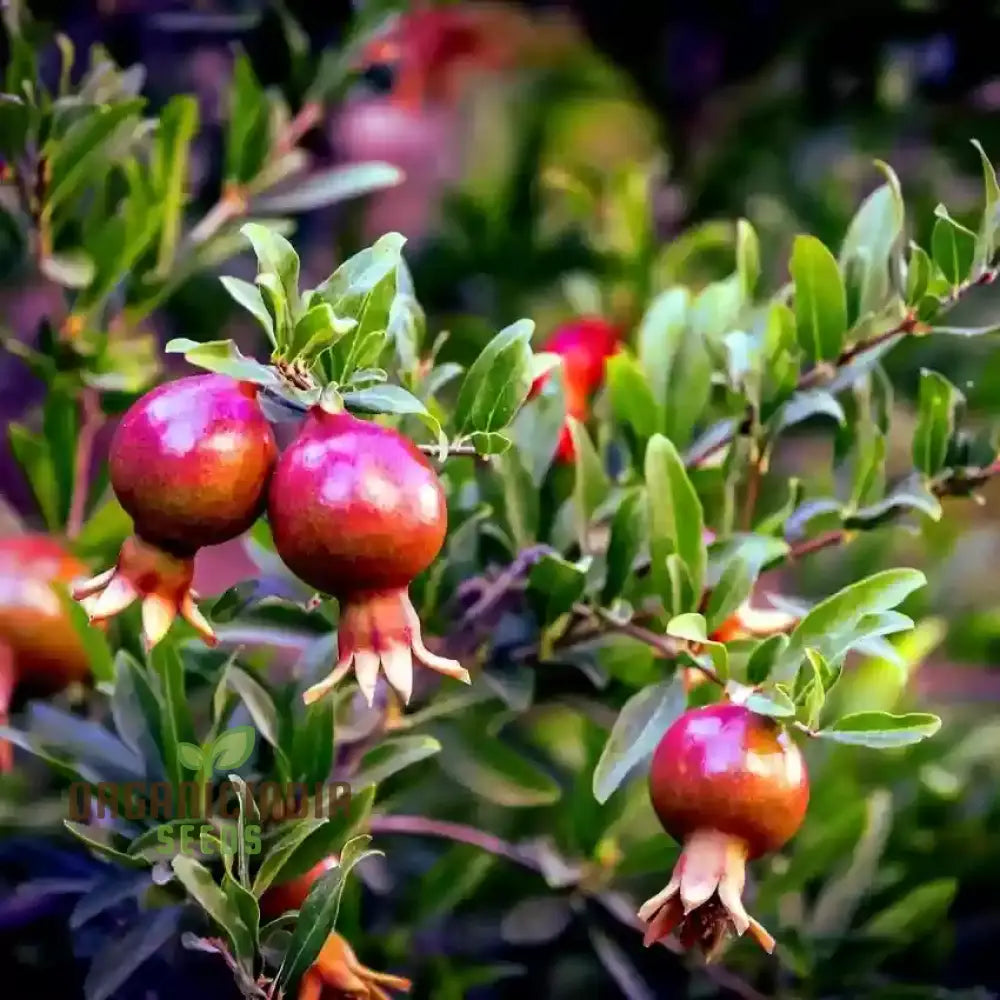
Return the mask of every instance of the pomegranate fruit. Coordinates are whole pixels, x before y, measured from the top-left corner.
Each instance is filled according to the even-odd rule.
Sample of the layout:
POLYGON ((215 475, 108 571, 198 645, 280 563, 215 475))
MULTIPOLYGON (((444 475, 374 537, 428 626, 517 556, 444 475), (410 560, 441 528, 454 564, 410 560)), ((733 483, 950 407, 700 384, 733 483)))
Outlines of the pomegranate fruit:
POLYGON ((261 914, 265 919, 272 920, 289 911, 300 910, 314 883, 321 877, 339 864, 339 858, 334 854, 320 861, 306 872, 290 880, 270 886, 260 897, 261 914))
POLYGON ((321 1000, 324 996, 328 1000, 389 1000, 389 995, 383 987, 403 992, 409 992, 412 985, 410 980, 385 973, 377 972, 362 965, 348 942, 335 931, 328 936, 318 957, 302 977, 297 1000, 321 1000))
POLYGON ((77 599, 95 598, 88 608, 91 622, 104 622, 141 598, 144 640, 149 649, 161 640, 179 612, 210 645, 216 641, 213 630, 198 608, 192 586, 195 554, 199 548, 227 541, 245 532, 265 509, 267 485, 278 455, 274 435, 257 402, 257 386, 215 374, 186 377, 160 386, 139 399, 125 414, 114 433, 109 458, 111 484, 119 501, 134 523, 134 534, 123 543, 116 566, 72 588, 77 599))
POLYGON ((431 564, 446 538, 447 514, 444 494, 434 469, 415 445, 396 431, 342 412, 334 413, 317 406, 310 411, 295 442, 281 455, 271 483, 268 510, 276 551, 296 575, 320 592, 333 595, 340 605, 337 664, 327 677, 304 693, 306 704, 325 696, 353 667, 361 690, 369 704, 373 704, 380 666, 392 688, 408 703, 412 690, 413 659, 434 670, 469 684, 469 673, 456 661, 432 654, 423 644, 419 619, 407 593, 411 580, 431 564))
MULTIPOLYGON (((57 582, 68 584, 86 571, 86 567, 47 535, 26 534, 0 539, 0 724, 7 725, 10 702, 17 687, 41 694, 52 693, 89 677, 89 665, 85 650, 52 584, 57 582)), ((12 747, 3 740, 0 744, 0 771, 9 771, 12 765, 12 747)))
MULTIPOLYGON (((601 317, 581 317, 558 328, 541 347, 542 351, 557 354, 562 358, 567 416, 583 422, 588 418, 590 397, 604 382, 606 360, 617 351, 622 333, 620 329, 601 317)), ((568 424, 562 430, 556 453, 556 460, 564 463, 574 460, 575 451, 568 424)), ((548 372, 535 381, 530 394, 536 395, 548 377, 548 372)))
POLYGON ((642 905, 638 915, 646 926, 644 941, 647 947, 677 929, 683 947, 698 946, 708 958, 714 955, 731 929, 741 936, 747 929, 767 952, 773 951, 775 940, 744 908, 742 900, 746 862, 781 848, 800 828, 809 800, 809 781, 801 750, 775 721, 736 704, 722 703, 686 711, 666 732, 654 753, 649 782, 652 805, 665 830, 684 845, 667 887, 642 905))
POLYGON ((757 608, 746 601, 712 633, 711 638, 719 642, 729 642, 737 639, 760 638, 789 631, 797 624, 798 619, 795 615, 779 609, 757 608))

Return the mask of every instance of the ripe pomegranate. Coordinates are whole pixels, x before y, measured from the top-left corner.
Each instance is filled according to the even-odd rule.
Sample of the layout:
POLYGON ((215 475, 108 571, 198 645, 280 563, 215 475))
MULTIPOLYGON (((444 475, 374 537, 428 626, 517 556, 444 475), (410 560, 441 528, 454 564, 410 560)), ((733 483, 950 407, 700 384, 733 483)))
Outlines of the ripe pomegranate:
POLYGON ((320 861, 306 872, 288 881, 270 886, 260 897, 261 914, 265 919, 272 920, 289 911, 300 910, 314 883, 321 877, 339 864, 338 856, 332 855, 320 861))
POLYGON ((298 1000, 320 1000, 325 997, 329 1000, 389 1000, 389 995, 383 987, 408 993, 412 986, 409 979, 375 971, 362 965, 348 942, 334 931, 328 937, 317 959, 303 976, 298 994, 298 1000))
MULTIPOLYGON (((10 703, 16 687, 41 694, 52 693, 89 676, 89 666, 85 650, 52 584, 58 582, 67 584, 86 571, 86 567, 46 535, 26 534, 0 539, 0 724, 7 724, 10 703)), ((0 771, 10 771, 12 764, 12 747, 4 740, 0 745, 0 771)))
POLYGON ((197 549, 224 542, 244 533, 264 510, 267 485, 277 457, 274 435, 257 402, 257 386, 215 374, 191 376, 161 385, 138 400, 124 415, 112 440, 109 463, 111 483, 121 505, 134 521, 134 534, 124 542, 115 567, 73 587, 77 599, 95 598, 89 608, 91 622, 104 622, 141 598, 144 639, 149 649, 162 639, 178 613, 197 630, 207 644, 215 643, 214 631, 197 607, 191 586, 197 549))
MULTIPOLYGON (((603 384, 606 360, 617 351, 622 334, 622 330, 600 317, 580 317, 558 328, 541 347, 543 351, 557 354, 562 358, 567 416, 583 422, 589 416, 589 398, 603 384)), ((556 461, 571 462, 576 455, 568 424, 563 429, 557 448, 556 461)), ((548 372, 535 381, 530 395, 536 395, 548 377, 548 372)))
POLYGON ((413 657, 429 668, 469 684, 469 674, 458 662, 432 654, 423 644, 419 619, 407 593, 411 580, 429 566, 441 548, 446 534, 447 514, 444 493, 432 466, 411 441, 389 428, 317 406, 310 411, 295 442, 281 456, 271 483, 268 510, 276 550, 295 574, 321 592, 333 595, 339 601, 338 661, 329 676, 304 693, 306 704, 321 698, 354 667, 360 689, 369 703, 373 704, 380 663, 390 684, 407 703, 411 695, 413 657))
POLYGON ((772 952, 776 941, 744 908, 742 900, 746 862, 781 848, 798 831, 808 806, 809 786, 805 763, 798 747, 776 722, 734 703, 722 703, 686 711, 664 734, 655 752, 650 773, 650 799, 664 829, 684 846, 667 887, 642 905, 638 915, 646 925, 644 943, 649 946, 678 928, 683 947, 698 946, 709 959, 717 952, 730 928, 741 936, 747 929, 767 952, 772 952))

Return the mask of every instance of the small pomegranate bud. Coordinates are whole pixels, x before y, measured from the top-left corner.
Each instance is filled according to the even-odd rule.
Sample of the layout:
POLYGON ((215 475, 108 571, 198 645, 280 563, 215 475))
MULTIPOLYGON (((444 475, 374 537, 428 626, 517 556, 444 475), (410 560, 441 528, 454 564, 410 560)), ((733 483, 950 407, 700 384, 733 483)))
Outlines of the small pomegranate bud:
POLYGON ((458 662, 432 653, 423 644, 419 619, 407 593, 410 581, 432 563, 444 541, 448 521, 444 494, 433 468, 413 443, 392 429, 342 413, 330 413, 317 406, 310 412, 296 441, 282 454, 270 487, 269 518, 277 551, 290 568, 309 585, 336 598, 340 606, 337 663, 329 676, 304 693, 308 704, 327 694, 353 667, 366 702, 373 704, 380 666, 388 682, 406 704, 411 697, 413 659, 438 672, 469 683, 469 674, 458 662))
POLYGON ((389 1000, 389 995, 383 987, 394 990, 408 993, 412 986, 411 981, 405 978, 375 971, 362 965, 348 942, 334 931, 329 936, 315 962, 304 975, 298 993, 299 1000, 389 1000))
POLYGON ((301 909, 314 883, 325 874, 339 864, 339 858, 334 854, 319 862, 306 872, 291 880, 270 886, 260 897, 260 907, 262 916, 268 920, 273 920, 287 912, 301 909))
POLYGON ((677 929, 683 947, 697 946, 709 959, 715 955, 731 930, 740 935, 748 930, 767 952, 773 951, 775 940, 745 909, 742 902, 746 862, 781 848, 798 831, 808 806, 809 786, 805 763, 798 747, 777 723, 742 706, 725 703, 689 710, 668 729, 655 751, 650 774, 650 798, 662 826, 684 846, 667 887, 643 904, 638 915, 646 925, 644 943, 649 946, 677 929))
MULTIPOLYGON (((601 317, 582 317, 558 328, 542 346, 542 351, 556 354, 562 357, 567 415, 583 422, 589 414, 589 397, 603 384, 606 362, 618 349, 622 331, 601 317)), ((574 461, 575 450, 568 426, 563 429, 557 448, 556 460, 564 463, 574 461)), ((549 377, 547 373, 538 378, 532 386, 531 395, 536 395, 549 377)))
MULTIPOLYGON (((86 567, 46 535, 27 534, 0 539, 0 724, 7 724, 10 703, 17 687, 43 693, 58 691, 89 676, 89 666, 86 652, 52 584, 57 582, 67 584, 85 572, 86 567)), ((0 772, 9 772, 13 762, 12 747, 4 740, 0 745, 0 772)))
POLYGON ((214 631, 197 607, 191 586, 197 549, 229 541, 246 531, 264 510, 267 485, 278 453, 273 433, 258 404, 256 386, 219 375, 198 375, 165 384, 142 397, 124 414, 112 441, 109 460, 111 484, 121 505, 134 521, 135 533, 123 545, 115 567, 73 587, 74 597, 86 602, 91 621, 98 624, 118 614, 136 600, 141 599, 144 639, 149 649, 162 639, 178 613, 189 622, 209 645, 215 643, 214 631))

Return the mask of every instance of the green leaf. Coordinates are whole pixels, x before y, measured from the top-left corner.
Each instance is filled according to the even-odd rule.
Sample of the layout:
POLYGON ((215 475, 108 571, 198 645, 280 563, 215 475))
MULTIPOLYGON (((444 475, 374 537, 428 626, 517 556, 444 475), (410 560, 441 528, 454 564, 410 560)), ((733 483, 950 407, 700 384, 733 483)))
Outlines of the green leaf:
POLYGON ((831 726, 818 732, 819 737, 834 742, 877 749, 895 748, 915 744, 937 733, 941 726, 941 719, 929 713, 913 713, 902 715, 894 715, 885 712, 869 711, 845 716, 839 719, 831 726))
POLYGON ((412 734, 399 736, 381 741, 378 745, 367 751, 362 758, 357 772, 352 779, 352 791, 358 792, 369 786, 376 786, 395 774, 440 752, 442 748, 441 743, 432 736, 412 734))
POLYGON ((927 583, 923 572, 908 568, 886 570, 851 584, 816 605, 804 615, 791 634, 789 644, 775 666, 775 673, 779 678, 790 680, 799 666, 807 648, 814 648, 826 657, 828 648, 840 645, 840 636, 855 630, 864 617, 892 610, 914 591, 927 583))
POLYGON ((969 277, 976 252, 976 235, 949 216, 945 207, 939 204, 935 210, 936 219, 931 239, 931 250, 933 261, 947 280, 953 287, 959 285, 969 277))
POLYGON ((175 263, 176 250, 180 234, 189 182, 189 162, 192 142, 198 130, 199 112, 197 97, 185 94, 172 97, 160 113, 152 172, 162 214, 159 243, 157 251, 157 275, 167 278, 175 263))
POLYGON ((754 648, 747 663, 746 670, 747 682, 752 685, 759 685, 764 683, 770 675, 775 665, 788 645, 790 639, 783 632, 767 637, 758 643, 754 648))
POLYGON ((887 178, 887 183, 880 186, 865 199, 849 225, 839 256, 841 271, 850 278, 852 307, 847 321, 852 325, 862 318, 883 308, 889 299, 891 288, 890 259, 902 236, 904 221, 904 206, 898 178, 887 164, 876 160, 875 164, 887 178))
POLYGON ((609 542, 606 557, 606 573, 601 595, 602 604, 608 605, 623 592, 632 574, 634 563, 646 544, 648 537, 648 504, 642 488, 638 488, 625 493, 612 518, 609 542))
POLYGON ((975 262, 977 266, 988 266, 995 255, 997 247, 997 232, 1000 225, 1000 189, 995 170, 979 141, 973 138, 972 143, 980 155, 984 181, 984 207, 976 243, 975 262))
POLYGON ((587 582, 586 567, 569 561, 556 554, 546 554, 531 567, 528 579, 528 595, 542 625, 549 625, 571 610, 574 604, 583 596, 587 582))
POLYGON ((303 905, 290 943, 276 981, 288 997, 294 995, 301 977, 314 962, 327 938, 336 925, 346 880, 354 866, 365 858, 380 853, 366 850, 372 838, 364 834, 349 841, 342 851, 339 864, 315 882, 303 905))
POLYGON ((478 455, 485 457, 504 454, 510 449, 512 442, 510 438, 498 432, 475 432, 468 437, 478 455))
POLYGON ((895 517, 900 510, 921 512, 935 521, 940 520, 943 511, 939 499, 927 489, 926 485, 915 477, 910 477, 894 487, 888 495, 879 500, 856 509, 845 516, 843 522, 846 528, 859 527, 863 529, 872 528, 895 517))
POLYGON ((160 641, 150 653, 151 665, 160 678, 163 694, 160 725, 161 747, 167 778, 176 788, 183 779, 180 764, 178 747, 181 742, 194 742, 192 726, 185 691, 183 663, 174 645, 168 641, 160 641))
POLYGON ((66 830, 88 847, 91 851, 121 867, 136 869, 146 868, 146 862, 142 859, 130 856, 127 852, 128 839, 112 829, 102 828, 95 825, 80 823, 66 819, 62 821, 66 830))
POLYGON ((59 514, 60 500, 58 485, 49 444, 45 439, 20 425, 11 423, 8 429, 8 436, 12 453, 27 480, 44 521, 50 531, 58 531, 61 527, 59 514))
POLYGON ((927 476, 935 476, 946 464, 949 447, 955 428, 956 411, 965 401, 964 395, 943 376, 927 369, 922 369, 920 379, 918 420, 914 435, 912 452, 914 465, 927 476))
MULTIPOLYGON (((297 317, 300 307, 299 284, 300 264, 298 255, 294 247, 287 239, 274 229, 259 223, 249 222, 240 227, 240 232, 251 244, 257 259, 260 274, 273 274, 278 280, 292 318, 297 317)), ((286 347, 279 339, 278 349, 286 347)))
MULTIPOLYGON (((236 956, 245 970, 253 968, 254 959, 259 947, 260 911, 258 901, 248 889, 235 878, 228 868, 231 863, 231 848, 223 844, 222 851, 227 869, 223 876, 222 885, 225 894, 239 915, 247 929, 250 946, 247 951, 236 956)), ((239 834, 240 849, 245 851, 245 840, 242 828, 239 834)))
POLYGON ((743 558, 737 556, 728 563, 715 587, 711 591, 706 609, 706 615, 709 633, 713 632, 729 618, 749 596, 757 576, 754 570, 743 558))
POLYGON ((925 883, 911 890, 862 925, 858 933, 864 937, 894 941, 900 944, 917 940, 945 924, 948 913, 958 888, 958 881, 953 878, 939 878, 925 883))
POLYGON ((645 459, 645 476, 653 579, 659 593, 665 599, 671 589, 666 579, 665 562, 668 555, 675 553, 680 557, 690 578, 695 600, 699 600, 704 586, 707 558, 703 535, 704 519, 700 500, 674 444, 663 435, 655 435, 648 443, 645 459))
POLYGON ((294 730, 292 755, 293 767, 293 778, 311 784, 325 781, 329 778, 333 764, 334 752, 334 699, 326 698, 307 706, 305 713, 305 718, 296 725, 294 730))
POLYGON ((630 426, 642 443, 657 430, 657 405, 642 368, 632 355, 622 348, 606 362, 606 378, 612 409, 618 420, 630 426))
POLYGON ((182 353, 188 362, 211 372, 228 375, 232 378, 261 385, 279 385, 279 379, 272 369, 251 358, 245 357, 231 340, 200 343, 186 338, 175 338, 168 342, 164 349, 166 353, 182 353))
POLYGON ((524 465, 522 454, 517 449, 510 449, 500 455, 496 463, 499 483, 502 493, 504 521, 514 543, 519 549, 531 544, 536 538, 538 527, 540 502, 538 491, 524 465))
POLYGON ((632 696, 624 705, 616 720, 594 771, 592 786, 595 799, 603 804, 626 778, 649 759, 666 730, 685 710, 687 701, 686 693, 680 679, 676 677, 644 688, 632 696))
POLYGON ((237 955, 253 954, 253 942, 250 932, 237 907, 215 881, 208 869, 193 858, 178 853, 170 861, 176 877, 190 895, 225 933, 237 955))
POLYGON ((256 213, 281 215, 307 212, 395 186, 403 182, 404 174, 400 169, 388 163, 376 162, 361 163, 337 166, 315 172, 306 177, 297 179, 292 187, 286 192, 254 199, 252 207, 256 213))
POLYGON ((246 183, 254 179, 265 162, 270 146, 270 111, 267 99, 245 53, 240 52, 234 63, 229 94, 228 121, 225 149, 225 179, 239 183, 246 183))
POLYGON ((775 418, 775 430, 780 431, 817 416, 829 416, 841 425, 845 423, 846 417, 840 404, 829 390, 822 389, 798 391, 782 406, 775 418))
POLYGON ((263 327, 272 346, 277 346, 273 320, 262 296, 260 289, 255 285, 238 278, 227 276, 221 276, 220 281, 225 289, 236 302, 251 313, 263 327))
POLYGON ((585 553, 590 547, 588 539, 591 520, 595 512, 608 496, 610 486, 606 472, 584 424, 571 417, 566 417, 575 450, 574 475, 574 504, 577 521, 577 535, 581 548, 585 553))
POLYGON ((271 696, 261 683, 248 672, 234 665, 230 665, 226 675, 227 684, 242 700, 261 735, 275 748, 279 748, 279 721, 276 707, 271 696))
POLYGON ((287 824, 282 831, 281 835, 271 846, 263 860, 254 879, 252 890, 253 895, 259 899, 273 883, 284 881, 278 878, 294 853, 313 833, 331 821, 327 818, 297 819, 287 824))
POLYGON ((736 268, 742 284, 744 297, 748 301, 752 300, 759 279, 761 267, 760 262, 760 249, 759 240, 753 226, 745 219, 739 219, 737 223, 736 238, 736 268))
POLYGON ((667 635, 700 646, 704 646, 708 651, 716 673, 722 681, 727 680, 729 675, 728 650, 724 644, 708 639, 705 617, 699 613, 689 612, 672 617, 665 629, 667 635))
POLYGON ((283 355, 288 361, 301 360, 307 364, 312 363, 322 352, 335 344, 356 326, 356 320, 337 317, 329 303, 321 302, 312 306, 300 316, 295 325, 290 341, 283 351, 283 355))
POLYGON ((908 264, 906 294, 906 304, 913 306, 919 304, 927 291, 932 274, 932 263, 928 253, 915 244, 911 244, 911 250, 908 264))
POLYGON ((416 415, 439 439, 437 444, 446 446, 447 442, 437 420, 428 410, 424 403, 401 386, 385 383, 343 393, 341 397, 345 407, 353 412, 376 414, 416 415))
POLYGON ((454 780, 488 801, 509 808, 520 808, 550 805, 559 800, 561 793, 560 786, 553 778, 506 743, 483 731, 473 733, 459 732, 453 724, 439 724, 441 743, 449 747, 449 752, 437 758, 442 769, 454 780))
POLYGON ((795 290, 794 303, 799 343, 810 359, 815 362, 836 360, 842 348, 847 328, 846 295, 842 276, 832 253, 816 237, 800 235, 794 241, 790 265, 795 290))
POLYGON ((776 718, 786 718, 794 716, 796 711, 793 701, 785 691, 777 687, 757 690, 747 696, 743 702, 744 707, 758 714, 776 718))
POLYGON ((455 424, 460 434, 467 434, 476 431, 500 431, 509 424, 531 389, 531 339, 534 329, 534 321, 522 319, 503 330, 490 341, 467 372, 459 392, 455 410, 455 424))

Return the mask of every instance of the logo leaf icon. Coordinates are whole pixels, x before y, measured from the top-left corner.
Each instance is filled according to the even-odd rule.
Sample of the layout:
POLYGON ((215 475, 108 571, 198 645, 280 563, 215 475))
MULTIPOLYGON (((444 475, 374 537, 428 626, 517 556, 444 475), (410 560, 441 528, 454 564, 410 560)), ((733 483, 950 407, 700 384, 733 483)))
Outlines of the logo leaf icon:
POLYGON ((186 768, 195 772, 199 771, 203 762, 203 752, 201 748, 194 744, 182 741, 177 744, 178 758, 181 764, 186 768))
POLYGON ((253 726, 245 725, 232 728, 225 731, 218 736, 211 748, 214 770, 219 771, 227 771, 237 769, 248 760, 253 750, 256 736, 256 732, 253 726))

